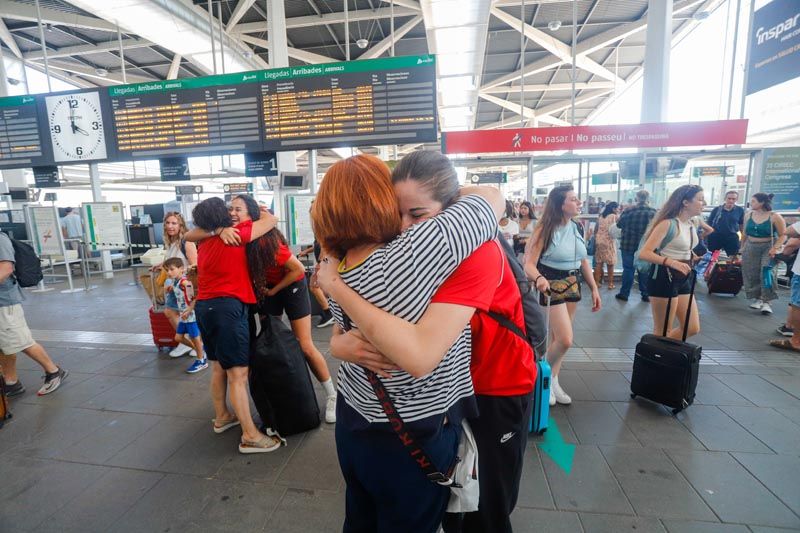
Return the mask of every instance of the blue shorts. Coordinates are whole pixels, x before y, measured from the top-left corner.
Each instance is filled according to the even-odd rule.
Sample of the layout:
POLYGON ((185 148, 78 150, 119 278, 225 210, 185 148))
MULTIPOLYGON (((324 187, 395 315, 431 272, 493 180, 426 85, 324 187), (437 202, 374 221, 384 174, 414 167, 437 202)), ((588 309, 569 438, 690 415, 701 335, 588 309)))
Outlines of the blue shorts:
POLYGON ((790 305, 795 307, 800 308, 800 275, 794 274, 791 280, 791 284, 790 305))
POLYGON ((197 322, 186 322, 180 321, 176 330, 176 333, 180 335, 184 334, 189 336, 191 338, 196 338, 200 336, 200 331, 197 322))
POLYGON ((208 359, 219 362, 223 369, 227 369, 238 366, 249 367, 249 346, 248 305, 235 298, 227 297, 196 301, 195 311, 204 342, 204 348, 208 359))

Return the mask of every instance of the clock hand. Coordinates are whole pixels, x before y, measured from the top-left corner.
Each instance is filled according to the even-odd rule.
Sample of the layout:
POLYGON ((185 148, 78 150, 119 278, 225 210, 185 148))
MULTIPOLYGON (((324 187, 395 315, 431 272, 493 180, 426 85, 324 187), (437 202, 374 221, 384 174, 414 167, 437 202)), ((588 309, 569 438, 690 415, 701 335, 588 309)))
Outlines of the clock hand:
POLYGON ((74 130, 86 136, 89 136, 90 134, 79 126, 74 126, 74 130))
POLYGON ((71 124, 72 133, 75 134, 78 128, 75 123, 74 114, 74 109, 70 108, 70 113, 69 117, 71 124))

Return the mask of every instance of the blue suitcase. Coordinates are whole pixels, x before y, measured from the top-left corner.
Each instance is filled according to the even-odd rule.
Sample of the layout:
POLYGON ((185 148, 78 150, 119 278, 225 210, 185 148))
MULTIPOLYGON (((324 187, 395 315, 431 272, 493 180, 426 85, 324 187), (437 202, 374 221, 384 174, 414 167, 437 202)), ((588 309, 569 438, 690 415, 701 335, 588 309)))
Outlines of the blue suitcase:
POLYGON ((529 430, 531 433, 542 434, 547 430, 549 418, 549 406, 551 375, 551 368, 545 356, 549 340, 550 299, 548 295, 548 305, 546 313, 546 323, 544 344, 544 348, 541 354, 535 354, 537 357, 537 375, 535 383, 534 392, 532 414, 529 430))

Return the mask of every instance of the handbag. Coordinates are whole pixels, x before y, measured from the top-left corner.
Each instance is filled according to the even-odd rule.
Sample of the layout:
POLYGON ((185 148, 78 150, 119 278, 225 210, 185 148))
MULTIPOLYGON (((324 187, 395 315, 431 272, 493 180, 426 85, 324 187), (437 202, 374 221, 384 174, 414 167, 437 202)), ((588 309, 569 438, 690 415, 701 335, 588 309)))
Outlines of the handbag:
MULTIPOLYGON (((447 511, 461 513, 478 511, 479 497, 478 464, 478 451, 474 436, 466 420, 462 420, 462 431, 454 463, 445 473, 437 468, 414 436, 408 429, 386 388, 376 373, 369 369, 362 367, 373 390, 392 428, 413 460, 420 468, 428 480, 439 485, 449 487, 451 491, 447 511)), ((343 312, 344 331, 348 331, 353 328, 349 317, 343 312)))
POLYGON ((6 391, 6 383, 3 375, 0 371, 0 428, 2 428, 6 420, 12 417, 9 407, 6 391))
POLYGON ((594 256, 596 251, 596 240, 595 235, 592 235, 592 236, 587 243, 586 248, 587 246, 587 254, 590 256, 594 256))
POLYGON ((561 279, 549 280, 551 302, 555 304, 569 299, 573 299, 580 296, 580 286, 577 274, 561 279))

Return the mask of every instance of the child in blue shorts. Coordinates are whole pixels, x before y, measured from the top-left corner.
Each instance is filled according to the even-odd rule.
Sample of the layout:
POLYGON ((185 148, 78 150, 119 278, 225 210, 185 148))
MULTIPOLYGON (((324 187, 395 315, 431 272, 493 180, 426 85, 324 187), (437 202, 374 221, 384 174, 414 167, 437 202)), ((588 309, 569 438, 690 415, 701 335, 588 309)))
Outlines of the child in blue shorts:
POLYGON ((172 281, 172 285, 166 287, 166 291, 171 291, 176 297, 180 318, 176 332, 175 340, 181 344, 187 336, 198 356, 186 372, 192 374, 208 368, 208 363, 203 351, 203 345, 201 336, 194 311, 195 303, 193 288, 185 274, 185 267, 182 259, 176 257, 167 259, 162 266, 167 270, 167 274, 172 281))

